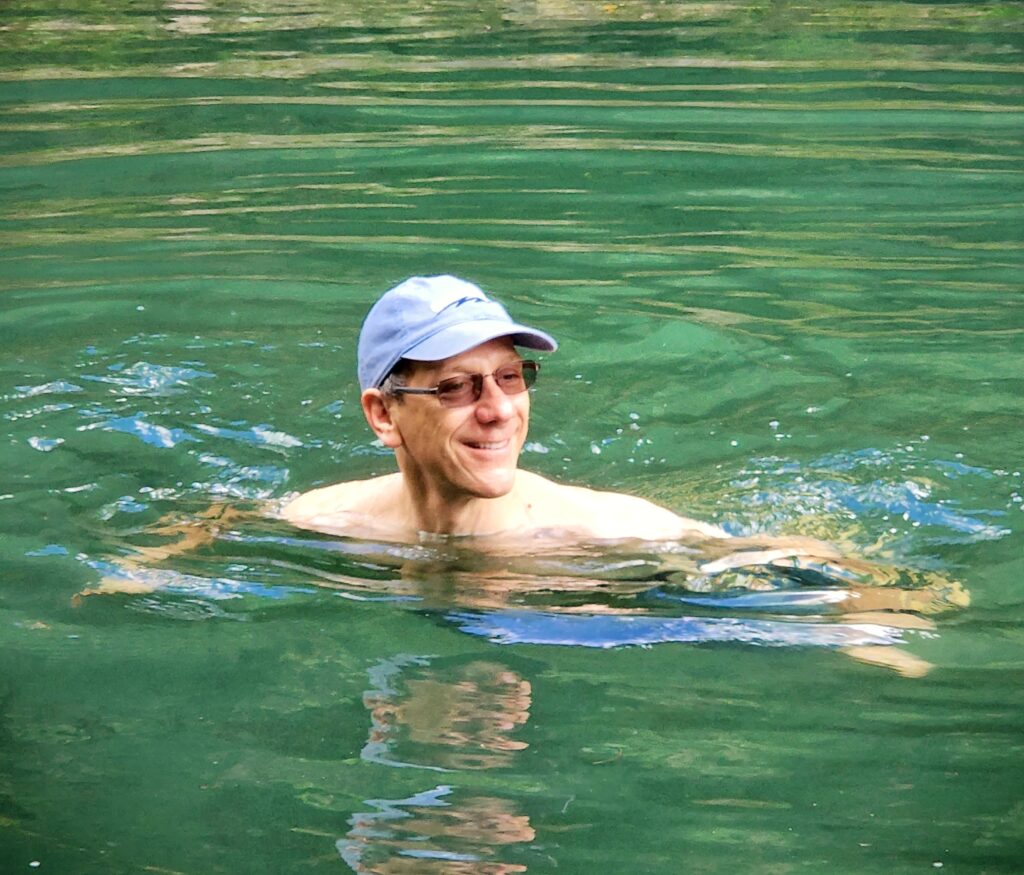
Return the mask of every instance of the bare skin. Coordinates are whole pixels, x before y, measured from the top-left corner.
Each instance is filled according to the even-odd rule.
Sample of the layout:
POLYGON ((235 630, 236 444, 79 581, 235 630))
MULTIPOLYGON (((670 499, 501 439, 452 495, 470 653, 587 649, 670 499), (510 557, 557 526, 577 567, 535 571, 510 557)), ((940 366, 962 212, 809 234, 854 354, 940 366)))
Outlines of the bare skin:
POLYGON ((293 500, 281 512, 282 518, 299 527, 330 534, 413 542, 428 534, 486 537, 491 541, 540 539, 561 542, 628 539, 672 540, 699 535, 718 539, 729 536, 716 526, 685 518, 638 497, 560 484, 530 472, 518 470, 511 490, 501 498, 468 503, 456 521, 440 527, 434 520, 418 515, 401 473, 388 475, 369 480, 344 483, 311 491, 293 500))

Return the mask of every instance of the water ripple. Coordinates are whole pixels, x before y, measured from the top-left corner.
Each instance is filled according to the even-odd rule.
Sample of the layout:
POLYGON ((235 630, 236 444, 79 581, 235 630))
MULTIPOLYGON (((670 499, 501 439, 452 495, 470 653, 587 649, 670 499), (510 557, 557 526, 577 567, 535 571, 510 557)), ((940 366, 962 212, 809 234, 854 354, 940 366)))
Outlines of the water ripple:
POLYGON ((808 462, 776 457, 754 458, 733 482, 733 487, 741 490, 745 506, 754 510, 758 527, 773 528, 792 520, 815 515, 840 517, 865 523, 869 518, 880 518, 881 522, 900 520, 914 528, 929 527, 936 538, 953 542, 994 540, 1008 535, 1010 530, 992 520, 1006 516, 1003 510, 980 508, 969 510, 961 508, 959 500, 936 495, 938 477, 978 478, 991 479, 996 475, 985 469, 953 461, 927 459, 910 446, 891 450, 868 448, 832 453, 808 462), (866 473, 869 479, 858 479, 866 473))
POLYGON ((82 387, 70 382, 62 380, 58 380, 34 386, 19 386, 15 387, 19 394, 11 397, 21 399, 48 394, 59 394, 78 393, 83 391, 82 387))
POLYGON ((903 642, 902 630, 876 623, 806 623, 720 617, 673 617, 557 614, 541 612, 509 612, 487 613, 451 613, 446 616, 464 632, 484 637, 499 644, 542 644, 606 648, 676 642, 687 643, 735 642, 768 646, 805 646, 842 647, 866 645, 891 645, 903 642))
POLYGON ((213 378, 214 374, 189 367, 153 364, 146 362, 138 362, 128 367, 118 364, 109 365, 108 369, 111 373, 104 375, 82 375, 83 380, 110 384, 118 387, 119 391, 125 394, 157 397, 180 393, 188 385, 190 380, 205 378, 213 378))
POLYGON ((283 449, 301 447, 305 444, 299 439, 282 431, 275 430, 267 424, 260 424, 244 430, 226 428, 200 423, 196 427, 199 431, 211 435, 254 445, 283 449))
POLYGON ((172 448, 183 442, 199 440, 181 428, 169 428, 147 421, 144 413, 139 413, 135 416, 117 417, 100 422, 79 426, 77 430, 81 432, 98 429, 128 434, 138 438, 148 445, 163 449, 172 448))

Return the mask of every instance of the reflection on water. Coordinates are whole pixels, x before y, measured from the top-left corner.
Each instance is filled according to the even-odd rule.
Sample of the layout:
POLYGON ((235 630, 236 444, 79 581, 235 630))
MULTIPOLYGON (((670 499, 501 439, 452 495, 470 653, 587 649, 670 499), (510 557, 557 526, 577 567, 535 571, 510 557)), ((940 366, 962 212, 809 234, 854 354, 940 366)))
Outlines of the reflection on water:
POLYGON ((372 727, 370 737, 361 754, 365 760, 383 764, 440 770, 487 769, 508 765, 513 752, 527 748, 526 743, 514 740, 509 734, 528 720, 531 697, 530 684, 501 665, 483 662, 460 666, 448 672, 430 666, 429 659, 416 657, 397 657, 381 663, 369 671, 373 686, 364 696, 364 703, 371 713, 372 727))
POLYGON ((530 842, 535 834, 526 816, 516 813, 509 800, 488 796, 452 796, 452 787, 441 785, 413 796, 397 800, 374 799, 366 802, 376 810, 353 815, 351 832, 338 842, 338 850, 343 860, 357 873, 436 873, 446 875, 500 875, 528 871, 525 864, 500 862, 494 858, 505 852, 507 846, 530 842))
MULTIPOLYGON (((511 766, 514 754, 529 746, 514 735, 530 718, 531 684, 501 663, 482 661, 444 666, 426 657, 400 656, 377 663, 369 672, 372 688, 363 695, 371 720, 370 736, 360 756, 373 764, 437 771, 489 770, 511 766)), ((498 862, 506 847, 532 841, 535 834, 526 815, 518 813, 510 800, 439 785, 407 798, 366 800, 373 810, 353 814, 349 833, 337 845, 341 858, 357 873, 419 872, 492 875, 526 871, 525 865, 498 862)))

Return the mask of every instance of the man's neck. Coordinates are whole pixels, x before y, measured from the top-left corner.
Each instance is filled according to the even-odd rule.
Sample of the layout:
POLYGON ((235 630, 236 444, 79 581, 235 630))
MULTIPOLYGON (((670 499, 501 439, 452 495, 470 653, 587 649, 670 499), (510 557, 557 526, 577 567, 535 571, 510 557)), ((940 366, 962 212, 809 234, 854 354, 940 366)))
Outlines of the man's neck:
POLYGON ((449 496, 435 490, 418 488, 419 484, 410 478, 403 478, 402 515, 409 525, 420 532, 442 535, 475 536, 495 534, 525 523, 526 514, 516 486, 507 494, 494 498, 481 498, 462 494, 449 496))

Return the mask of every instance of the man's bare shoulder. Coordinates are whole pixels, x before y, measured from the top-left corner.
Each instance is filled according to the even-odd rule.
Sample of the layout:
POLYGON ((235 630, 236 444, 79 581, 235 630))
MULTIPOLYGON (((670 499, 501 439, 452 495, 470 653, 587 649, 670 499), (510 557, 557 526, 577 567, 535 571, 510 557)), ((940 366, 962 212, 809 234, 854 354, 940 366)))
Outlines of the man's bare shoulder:
POLYGON ((370 479, 343 482, 311 490, 301 494, 284 505, 279 512, 281 518, 296 525, 315 528, 337 527, 352 517, 372 514, 401 489, 401 474, 390 474, 370 479))
POLYGON ((619 539, 636 538, 652 540, 671 539, 693 535, 724 539, 728 534, 717 526, 684 517, 645 499, 625 493, 595 490, 585 487, 561 484, 528 472, 520 472, 525 490, 531 501, 531 514, 540 526, 571 529, 596 539, 619 539))

